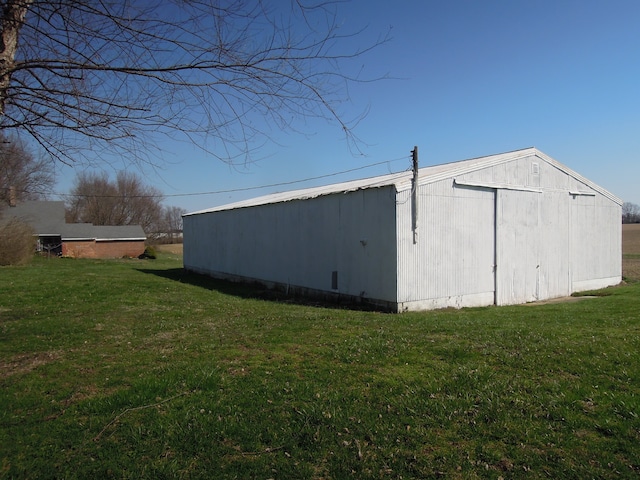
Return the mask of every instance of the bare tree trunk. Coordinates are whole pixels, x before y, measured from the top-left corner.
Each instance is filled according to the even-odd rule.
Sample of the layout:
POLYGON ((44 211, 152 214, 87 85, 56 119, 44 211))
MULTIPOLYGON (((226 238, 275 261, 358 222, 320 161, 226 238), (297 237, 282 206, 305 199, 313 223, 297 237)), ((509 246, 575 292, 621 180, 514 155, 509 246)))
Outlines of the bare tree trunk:
POLYGON ((0 18, 0 117, 4 115, 7 98, 7 91, 10 85, 18 43, 19 32, 22 26, 29 6, 33 0, 7 0, 2 10, 0 18))

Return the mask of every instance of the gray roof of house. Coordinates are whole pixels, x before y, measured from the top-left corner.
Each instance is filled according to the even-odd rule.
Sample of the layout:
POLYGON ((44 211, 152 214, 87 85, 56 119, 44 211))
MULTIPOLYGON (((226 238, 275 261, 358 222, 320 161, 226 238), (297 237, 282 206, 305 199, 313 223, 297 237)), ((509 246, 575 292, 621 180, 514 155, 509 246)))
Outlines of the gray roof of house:
POLYGON ((18 203, 15 207, 6 207, 0 211, 0 224, 6 222, 11 218, 16 218, 30 225, 39 236, 60 236, 64 240, 90 240, 103 241, 126 240, 146 240, 146 235, 140 225, 115 226, 97 226, 90 223, 66 223, 64 201, 26 201, 18 203))
MULTIPOLYGON (((145 240, 146 236, 141 226, 139 225, 111 226, 96 226, 92 225, 93 238, 97 241, 131 240, 145 240)), ((70 240, 71 238, 70 234, 62 237, 70 240)), ((87 224, 78 224, 82 226, 87 224)))
POLYGON ((16 218, 29 225, 40 235, 60 235, 62 227, 65 223, 65 211, 64 202, 60 201, 27 201, 18 203, 15 207, 4 207, 0 212, 0 216, 6 221, 12 218, 16 218))

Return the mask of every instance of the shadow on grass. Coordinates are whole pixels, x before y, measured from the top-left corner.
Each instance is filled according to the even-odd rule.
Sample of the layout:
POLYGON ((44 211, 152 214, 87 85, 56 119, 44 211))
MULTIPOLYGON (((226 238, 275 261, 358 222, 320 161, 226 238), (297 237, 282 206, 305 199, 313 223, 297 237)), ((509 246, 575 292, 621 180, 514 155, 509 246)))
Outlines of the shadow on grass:
POLYGON ((286 304, 292 304, 322 308, 334 308, 364 311, 375 311, 385 313, 379 307, 363 302, 357 302, 350 298, 337 295, 330 299, 288 294, 281 290, 269 288, 259 282, 235 282, 213 278, 209 276, 188 271, 182 268, 156 269, 137 268, 142 273, 151 274, 174 281, 241 298, 250 299, 256 299, 286 304))

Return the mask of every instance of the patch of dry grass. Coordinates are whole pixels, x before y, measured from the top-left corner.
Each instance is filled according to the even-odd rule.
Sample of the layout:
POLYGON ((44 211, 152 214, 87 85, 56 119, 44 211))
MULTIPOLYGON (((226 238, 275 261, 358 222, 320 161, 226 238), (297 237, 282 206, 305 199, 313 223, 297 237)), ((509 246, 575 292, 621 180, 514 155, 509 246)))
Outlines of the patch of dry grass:
POLYGON ((161 244, 154 247, 157 252, 163 253, 167 253, 175 255, 182 255, 183 251, 183 244, 161 244))
POLYGON ((49 352, 27 352, 15 355, 5 359, 5 358, 0 359, 0 378, 4 379, 15 374, 25 374, 30 372, 37 368, 60 359, 62 355, 59 351, 51 351, 49 352))
POLYGON ((622 263, 623 277, 634 280, 640 280, 640 224, 624 224, 622 227, 622 246, 623 258, 622 263))
POLYGON ((627 279, 640 281, 640 258, 623 258, 622 268, 623 272, 623 277, 627 279))
POLYGON ((640 224, 624 224, 622 227, 622 250, 624 255, 635 254, 640 254, 640 224))

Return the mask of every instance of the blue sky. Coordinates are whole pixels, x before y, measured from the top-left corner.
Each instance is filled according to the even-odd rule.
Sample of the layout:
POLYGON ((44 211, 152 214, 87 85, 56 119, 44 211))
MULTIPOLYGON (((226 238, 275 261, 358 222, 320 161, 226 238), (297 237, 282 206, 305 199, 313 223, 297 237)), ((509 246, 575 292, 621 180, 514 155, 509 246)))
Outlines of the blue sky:
MULTIPOLYGON (((419 146, 421 167, 534 146, 628 202, 640 204, 640 1, 634 0, 424 0, 352 0, 339 5, 338 17, 348 31, 366 27, 365 33, 349 41, 364 46, 391 28, 391 40, 360 59, 352 67, 371 77, 387 74, 394 79, 353 85, 349 92, 351 101, 340 106, 342 115, 351 119, 368 110, 367 114, 354 131, 361 140, 361 155, 350 151, 338 126, 315 120, 300 121, 300 129, 308 134, 273 133, 277 144, 264 146, 257 162, 233 168, 187 144, 163 141, 164 158, 158 161, 162 168, 145 172, 145 180, 167 194, 165 203, 193 211, 268 193, 373 176, 409 169, 412 146, 419 146), (315 177, 325 178, 259 189, 250 188, 265 185, 282 184, 315 177), (228 190, 239 191, 214 194, 195 194, 228 190), (352 172, 340 175, 329 175, 348 170, 352 172)), ((67 192, 74 172, 63 168, 57 191, 67 192)))

